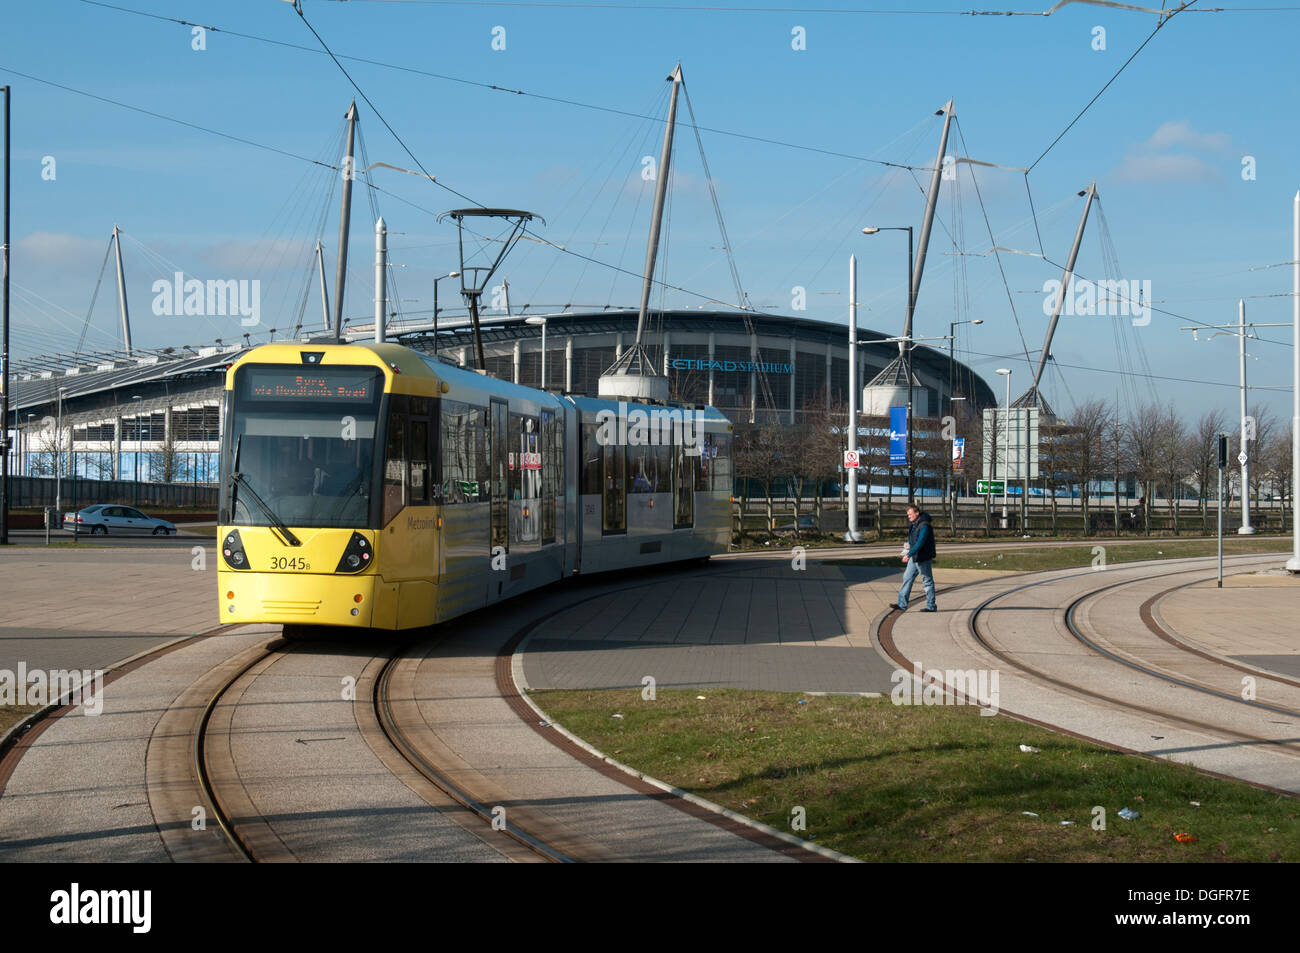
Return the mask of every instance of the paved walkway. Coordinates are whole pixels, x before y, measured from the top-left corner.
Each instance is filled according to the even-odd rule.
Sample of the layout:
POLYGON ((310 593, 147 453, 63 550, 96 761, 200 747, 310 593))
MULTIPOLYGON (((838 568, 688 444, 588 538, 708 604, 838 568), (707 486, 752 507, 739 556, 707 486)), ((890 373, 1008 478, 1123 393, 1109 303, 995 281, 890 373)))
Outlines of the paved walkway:
POLYGON ((1300 679, 1300 577, 1273 569, 1225 576, 1223 589, 1219 589, 1211 579, 1163 596, 1154 609, 1156 619, 1187 643, 1211 652, 1300 679))
POLYGON ((187 547, 150 548, 147 541, 135 540, 133 546, 104 548, 64 546, 47 549, 11 547, 0 549, 0 669, 15 670, 21 660, 29 668, 99 669, 179 636, 191 635, 218 627, 216 592, 217 554, 213 545, 204 546, 202 561, 187 547))
MULTIPOLYGON (((1246 673, 1175 646, 1145 626, 1140 607, 1168 599, 1176 617, 1199 599, 1197 626, 1203 637, 1213 639, 1222 656, 1253 657, 1281 647, 1296 650, 1293 619, 1300 604, 1300 580, 1253 588, 1237 583, 1204 600, 1201 583, 1215 576, 1214 557, 1200 559, 1120 564, 1102 572, 1056 571, 980 583, 956 592, 937 614, 910 613, 890 620, 892 641, 903 657, 938 673, 983 671, 1000 675, 999 709, 1114 746, 1172 760, 1300 794, 1300 713, 1300 688, 1297 684, 1259 671, 1246 673), (1062 609, 1076 604, 1073 621, 1097 649, 1075 638, 1062 620, 1062 609), (1126 661, 1182 681, 1170 681, 1103 656, 1097 647, 1126 661), (982 643, 969 634, 972 616, 991 599, 995 600, 977 619, 982 643), (1247 676, 1257 691, 1246 705, 1241 694, 1247 676)), ((1225 562, 1225 573, 1274 569, 1272 556, 1239 556, 1225 562)), ((1175 640, 1188 641, 1165 619, 1161 624, 1175 640)))

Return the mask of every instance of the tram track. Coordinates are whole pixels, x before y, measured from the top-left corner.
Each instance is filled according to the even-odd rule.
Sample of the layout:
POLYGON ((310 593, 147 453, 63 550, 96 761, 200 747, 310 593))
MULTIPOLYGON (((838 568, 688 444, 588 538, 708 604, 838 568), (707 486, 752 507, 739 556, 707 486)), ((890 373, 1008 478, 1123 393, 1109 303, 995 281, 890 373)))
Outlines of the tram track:
MULTIPOLYGON (((1094 688, 1026 660, 1026 654, 1053 656, 1053 644, 1027 643, 1022 646, 1009 646, 1007 635, 999 635, 990 621, 994 612, 1052 610, 1058 636, 1062 633, 1094 658, 1172 687, 1214 696, 1216 702, 1237 704, 1291 719, 1300 719, 1298 707, 1262 704, 1145 663, 1140 658, 1105 647, 1106 637, 1082 632, 1077 619, 1079 608, 1120 588, 1151 581, 1152 576, 1115 582, 1075 597, 1064 606, 996 606, 1000 602, 1035 589, 1092 576, 1091 570, 1027 582, 991 595, 969 609, 963 630, 975 647, 1033 682, 1096 703, 1111 710, 1126 712, 1235 745, 1254 746, 1288 760, 1300 760, 1300 722, 1285 722, 1291 736, 1275 737, 1198 717, 1181 698, 1179 705, 1148 703, 1143 699, 1144 688, 1132 687, 1128 698, 1121 691, 1094 688)), ((890 612, 879 624, 880 647, 890 659, 910 672, 915 665, 896 644, 893 629, 899 614, 890 612)), ((999 710, 1008 716, 1129 753, 1149 755, 1141 751, 1061 727, 1004 707, 999 710)), ((1183 586, 1205 581, 1196 580, 1166 589, 1145 603, 1143 617, 1152 636, 1165 637, 1148 617, 1154 600, 1183 586)), ((1199 661, 1227 667, 1227 661, 1172 640, 1178 649, 1185 649, 1199 661)), ((1212 572, 1209 567, 1197 566, 1160 573, 1156 577, 1212 572)), ((1228 557, 1236 566, 1270 557, 1250 554, 1228 557)), ((950 588, 947 593, 989 585, 986 580, 950 588)), ((1261 670, 1249 671, 1294 686, 1292 681, 1261 670)), ((1292 795, 1296 792, 1252 781, 1256 786, 1292 795)), ((943 691, 955 695, 953 687, 942 684, 943 691)), ((1070 664, 1080 664, 1080 656, 1071 656, 1070 664)), ((1204 557, 1188 557, 1185 561, 1204 561, 1204 557)), ((1218 772, 1206 771, 1210 775, 1227 776, 1218 772)))

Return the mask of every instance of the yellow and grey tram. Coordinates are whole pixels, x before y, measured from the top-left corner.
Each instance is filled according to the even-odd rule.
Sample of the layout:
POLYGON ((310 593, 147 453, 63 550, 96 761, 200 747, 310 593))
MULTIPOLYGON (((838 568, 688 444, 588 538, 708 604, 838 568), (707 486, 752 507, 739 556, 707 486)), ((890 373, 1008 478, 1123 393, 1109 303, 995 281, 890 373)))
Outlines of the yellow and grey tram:
POLYGON ((726 550, 730 538, 731 424, 713 408, 655 406, 552 394, 484 376, 395 344, 276 343, 253 349, 227 370, 219 522, 219 609, 222 622, 407 629, 439 622, 573 575, 700 558, 726 550))

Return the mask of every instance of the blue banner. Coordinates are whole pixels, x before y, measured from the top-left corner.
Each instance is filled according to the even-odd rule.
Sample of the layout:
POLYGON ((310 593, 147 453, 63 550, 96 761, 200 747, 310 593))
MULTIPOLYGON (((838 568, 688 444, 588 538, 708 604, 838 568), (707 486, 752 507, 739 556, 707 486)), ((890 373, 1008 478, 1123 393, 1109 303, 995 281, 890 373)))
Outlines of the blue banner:
POLYGON ((890 459, 890 466, 905 466, 907 462, 907 407, 890 407, 890 441, 889 445, 890 459))

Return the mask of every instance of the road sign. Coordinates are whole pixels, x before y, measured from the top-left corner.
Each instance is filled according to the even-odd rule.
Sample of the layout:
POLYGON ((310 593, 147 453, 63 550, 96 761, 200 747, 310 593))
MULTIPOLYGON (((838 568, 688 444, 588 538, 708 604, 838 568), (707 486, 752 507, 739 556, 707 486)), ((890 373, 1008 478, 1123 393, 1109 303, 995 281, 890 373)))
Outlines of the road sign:
POLYGON ((848 469, 860 468, 859 455, 859 451, 853 450, 846 450, 844 453, 844 467, 848 469))
POLYGON ((980 495, 1000 494, 1004 492, 1005 484, 1004 480, 979 480, 977 483, 977 494, 980 495))
POLYGON ((1246 465, 1248 461, 1248 457, 1247 453, 1244 450, 1239 453, 1237 459, 1240 465, 1246 465))

